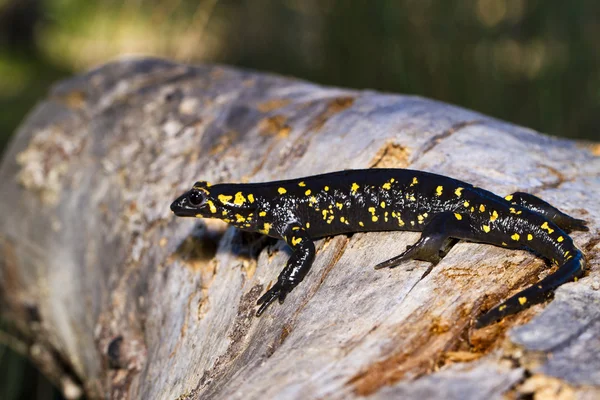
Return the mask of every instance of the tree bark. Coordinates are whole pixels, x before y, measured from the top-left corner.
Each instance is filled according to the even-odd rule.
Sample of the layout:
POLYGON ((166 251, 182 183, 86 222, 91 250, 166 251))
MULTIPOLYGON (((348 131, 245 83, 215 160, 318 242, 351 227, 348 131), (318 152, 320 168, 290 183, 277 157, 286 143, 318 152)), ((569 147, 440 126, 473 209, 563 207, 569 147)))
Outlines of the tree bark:
POLYGON ((7 325, 0 338, 26 353, 71 398, 195 398, 234 399, 281 398, 298 399, 325 398, 502 398, 522 395, 591 398, 600 396, 600 283, 599 250, 600 146, 556 139, 466 110, 418 97, 328 88, 282 77, 215 66, 187 66, 154 59, 121 60, 58 84, 22 125, 0 166, 0 277, 2 316, 7 325), (461 241, 428 275, 429 264, 415 261, 393 270, 373 270, 372 266, 397 254, 419 237, 416 233, 388 232, 342 235, 317 241, 316 262, 305 280, 281 304, 273 304, 261 318, 254 317, 258 297, 273 283, 289 255, 281 242, 267 244, 216 221, 174 218, 168 204, 195 181, 242 182, 292 178, 337 170, 372 167, 407 167, 449 175, 504 195, 519 190, 537 194, 567 213, 588 220, 591 231, 571 235, 588 256, 588 276, 559 288, 553 301, 535 306, 486 329, 474 330, 471 323, 484 310, 549 273, 543 261, 528 253, 461 241))

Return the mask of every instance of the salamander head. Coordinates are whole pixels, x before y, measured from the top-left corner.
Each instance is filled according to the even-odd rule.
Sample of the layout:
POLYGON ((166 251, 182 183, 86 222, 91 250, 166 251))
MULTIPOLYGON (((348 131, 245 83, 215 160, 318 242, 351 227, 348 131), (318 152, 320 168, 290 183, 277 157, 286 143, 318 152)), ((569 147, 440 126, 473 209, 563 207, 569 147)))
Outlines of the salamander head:
POLYGON ((215 205, 209 190, 210 184, 204 181, 199 181, 194 184, 193 188, 177 198, 171 205, 170 207, 172 211, 176 216, 185 217, 211 217, 216 212, 215 205))

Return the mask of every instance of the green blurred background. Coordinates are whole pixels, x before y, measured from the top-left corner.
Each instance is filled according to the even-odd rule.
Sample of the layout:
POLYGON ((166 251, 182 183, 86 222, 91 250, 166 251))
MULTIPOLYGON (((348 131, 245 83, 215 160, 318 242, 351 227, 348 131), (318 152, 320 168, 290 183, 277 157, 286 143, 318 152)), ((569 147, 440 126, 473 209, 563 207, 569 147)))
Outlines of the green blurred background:
MULTIPOLYGON (((600 141, 600 2, 589 0, 475 0, 453 1, 412 0, 201 0, 109 0, 101 1, 69 0, 0 0, 0 152, 28 111, 43 98, 52 83, 124 54, 150 54, 190 63, 215 62, 290 75, 325 84, 419 95, 455 104, 557 136, 600 141)), ((24 361, 0 346, 0 398, 9 400, 20 398, 58 398, 24 361)))

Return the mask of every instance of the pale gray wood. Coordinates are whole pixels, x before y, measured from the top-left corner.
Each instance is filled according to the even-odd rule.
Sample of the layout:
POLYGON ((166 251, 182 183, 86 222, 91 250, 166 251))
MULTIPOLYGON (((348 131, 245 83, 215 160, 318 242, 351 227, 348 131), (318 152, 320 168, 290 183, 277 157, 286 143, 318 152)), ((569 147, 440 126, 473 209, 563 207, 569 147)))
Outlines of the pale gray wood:
POLYGON ((57 85, 24 122, 0 166, 0 278, 2 315, 10 324, 10 332, 35 361, 71 398, 82 392, 91 398, 213 398, 217 399, 397 397, 500 398, 506 395, 559 393, 586 398, 600 395, 598 222, 600 190, 600 147, 552 138, 463 109, 417 97, 327 88, 288 78, 215 66, 185 66, 154 59, 118 61, 57 85), (241 182, 290 178, 343 169, 368 167, 407 167, 446 174, 505 195, 519 189, 540 195, 566 212, 589 221, 591 232, 572 234, 575 241, 589 255, 590 275, 559 288, 556 299, 482 330, 471 330, 475 316, 548 272, 542 261, 531 254, 471 243, 459 243, 429 275, 427 263, 411 262, 398 269, 374 271, 372 266, 395 255, 419 237, 414 233, 370 233, 319 240, 316 263, 303 283, 280 305, 275 303, 260 319, 253 316, 256 300, 276 278, 288 256, 282 243, 260 250, 251 239, 219 223, 173 218, 169 203, 196 180, 241 182))

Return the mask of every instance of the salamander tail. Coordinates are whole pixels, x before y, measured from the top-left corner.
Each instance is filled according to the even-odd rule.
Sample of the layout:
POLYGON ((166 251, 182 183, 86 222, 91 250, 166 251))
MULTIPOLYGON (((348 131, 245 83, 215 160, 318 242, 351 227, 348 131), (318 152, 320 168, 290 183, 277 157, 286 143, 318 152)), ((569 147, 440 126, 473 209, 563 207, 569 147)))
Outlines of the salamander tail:
POLYGON ((520 292, 493 308, 477 320, 475 327, 476 329, 481 328, 496 322, 505 317, 519 312, 531 306, 542 302, 552 297, 554 290, 561 285, 574 280, 582 276, 586 267, 585 259, 582 253, 579 249, 575 248, 571 257, 562 264, 555 273, 548 276, 536 284, 520 292))

